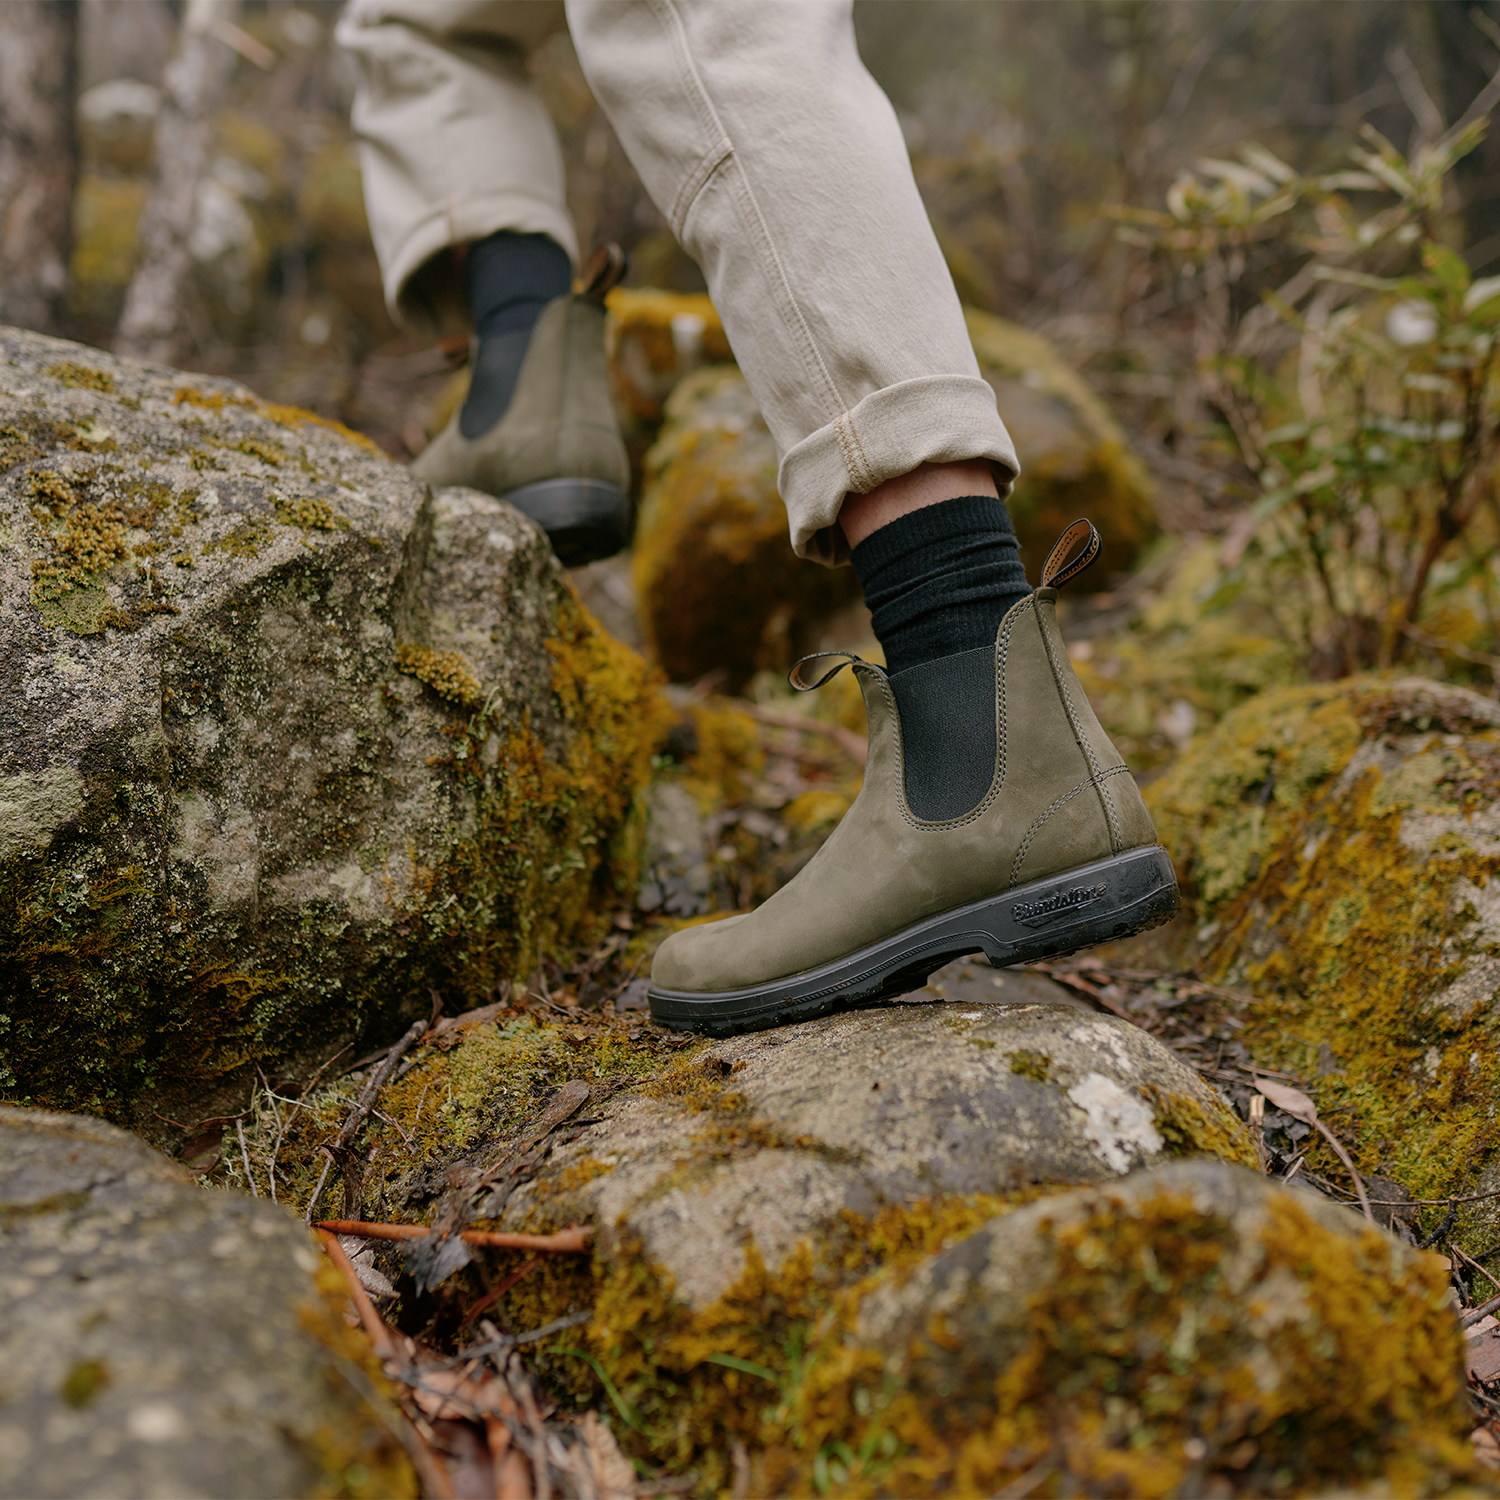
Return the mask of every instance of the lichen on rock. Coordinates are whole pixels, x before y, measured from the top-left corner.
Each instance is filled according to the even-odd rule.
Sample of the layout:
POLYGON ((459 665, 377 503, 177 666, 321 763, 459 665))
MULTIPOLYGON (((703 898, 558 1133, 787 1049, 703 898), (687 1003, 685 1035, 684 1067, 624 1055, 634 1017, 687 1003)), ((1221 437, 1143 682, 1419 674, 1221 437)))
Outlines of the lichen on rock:
POLYGON ((260 1060, 310 1058, 356 1036, 398 1025, 406 1006, 439 987, 453 1009, 481 1002, 547 952, 592 940, 632 891, 650 757, 672 717, 645 662, 605 636, 575 601, 540 530, 508 506, 472 491, 428 492, 367 442, 312 414, 266 404, 226 381, 175 379, 37 335, 0 333, 0 651, 7 686, 0 768, 0 1011, 0 1086, 15 1099, 104 1112, 142 1125, 234 1094, 260 1060))
MULTIPOLYGON (((1246 1012, 1243 1036, 1262 1063, 1310 1081, 1319 1106, 1365 1172, 1395 1179, 1419 1199, 1470 1192, 1500 1146, 1500 1004, 1500 917, 1491 894, 1500 866, 1500 708, 1475 693, 1429 681, 1371 676, 1263 693, 1229 715, 1146 792, 1160 837, 1173 854, 1189 907, 1197 961, 1205 974, 1250 990, 1259 1000, 1246 1012)), ((1493 1241, 1497 1210, 1485 1202, 1461 1209, 1461 1240, 1493 1241)))

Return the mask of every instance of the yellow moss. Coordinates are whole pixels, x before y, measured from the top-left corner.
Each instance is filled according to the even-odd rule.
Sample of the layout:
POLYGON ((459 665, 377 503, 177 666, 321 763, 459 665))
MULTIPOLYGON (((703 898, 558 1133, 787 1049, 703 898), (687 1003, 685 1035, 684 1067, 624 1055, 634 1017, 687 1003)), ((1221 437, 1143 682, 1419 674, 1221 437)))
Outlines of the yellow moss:
POLYGON ((617 287, 605 298, 609 316, 608 339, 614 385, 629 413, 648 424, 661 420, 663 399, 678 371, 678 355, 672 332, 673 318, 692 317, 701 323, 702 359, 715 363, 731 361, 732 355, 718 315, 707 294, 679 294, 655 289, 617 287))
POLYGON ((455 651, 439 651, 402 641, 398 646, 398 666, 401 671, 420 680, 442 696, 466 708, 478 708, 484 701, 484 692, 471 664, 462 653, 455 651))
MULTIPOLYGON (((1366 1172, 1393 1177, 1419 1198, 1457 1192, 1500 1142, 1493 1111, 1500 1094, 1500 1056, 1492 1007, 1436 1007, 1432 1001, 1472 959, 1467 889, 1483 890, 1500 872, 1500 859, 1462 838, 1426 850, 1403 841, 1403 829, 1430 814, 1461 820, 1468 806, 1466 787, 1483 787, 1500 763, 1500 733, 1452 721, 1434 722, 1411 694, 1375 677, 1265 693, 1235 712, 1146 792, 1159 834, 1172 853, 1198 929, 1204 974, 1248 987, 1263 999, 1246 1013, 1245 1039, 1260 1062, 1309 1080, 1320 1110, 1366 1172), (1357 748, 1386 734, 1403 739, 1403 768, 1387 776, 1377 762, 1352 779, 1345 774, 1357 748), (1339 1065, 1331 1074, 1318 1066, 1323 1046, 1339 1065), (1450 741, 1444 730, 1470 731, 1450 741)), ((1329 1154, 1314 1158, 1336 1178, 1343 1171, 1329 1154)))
POLYGON ((109 322, 118 316, 126 289, 136 268, 139 220, 149 192, 148 182, 116 178, 88 172, 81 174, 73 197, 72 240, 68 302, 73 314, 109 322))
POLYGON ((274 506, 278 519, 287 525, 299 527, 304 530, 347 530, 350 526, 349 520, 341 515, 325 500, 315 497, 278 498, 274 506))
POLYGON ((1141 1085, 1140 1092, 1152 1107, 1155 1125, 1165 1144, 1165 1155, 1172 1157, 1205 1155, 1236 1163, 1258 1171, 1261 1167, 1249 1129, 1228 1106, 1216 1099, 1207 1104, 1189 1096, 1173 1093, 1151 1085, 1141 1085))
MULTIPOLYGON (((373 440, 337 421, 302 408, 259 401, 252 397, 222 392, 207 392, 191 387, 181 387, 174 393, 173 404, 190 405, 221 412, 225 407, 251 408, 259 416, 284 427, 295 429, 304 425, 315 425, 335 433, 371 455, 383 458, 388 457, 373 440)), ((233 445, 242 451, 266 458, 267 462, 277 463, 284 460, 285 454, 273 444, 249 439, 233 445), (268 457, 259 451, 261 446, 276 456, 268 457)))
MULTIPOLYGON (((1299 1290, 1292 1312, 1264 1334, 1273 1366, 1266 1367, 1245 1335, 1245 1323, 1268 1316, 1224 1283, 1229 1227, 1179 1195, 1165 1194, 1132 1208, 1106 1203, 1078 1222, 1045 1232, 1053 1272, 1028 1304, 1019 1350, 993 1382, 981 1373, 939 1398, 920 1344, 908 1352, 908 1373, 898 1389, 888 1384, 886 1355, 847 1337, 814 1370, 802 1389, 802 1452, 840 1452, 841 1493, 991 1495, 1045 1465, 1060 1491, 1151 1496, 1202 1492, 1225 1483, 1230 1493, 1300 1494, 1382 1480, 1398 1494, 1441 1493, 1455 1476, 1479 1477, 1468 1446, 1459 1334, 1444 1301, 1446 1272, 1434 1256, 1407 1258, 1373 1230, 1352 1242, 1316 1225, 1289 1197, 1273 1203, 1262 1245, 1268 1294, 1285 1274, 1299 1290)), ((960 1348, 940 1319, 927 1332, 938 1351, 960 1348)))
POLYGON ((648 456, 632 568, 642 617, 657 658, 671 680, 688 681, 722 668, 727 691, 736 692, 757 670, 783 670, 813 645, 819 624, 859 595, 852 569, 829 569, 789 556, 787 513, 777 490, 777 453, 736 370, 712 367, 695 373, 680 384, 668 404, 669 418, 648 456))
POLYGON ((694 730, 695 746, 684 764, 685 784, 705 814, 725 805, 732 805, 744 799, 766 761, 753 719, 721 700, 691 705, 686 711, 694 730))
POLYGON ((289 1429, 289 1436, 314 1459, 321 1473, 312 1493, 316 1500, 380 1500, 419 1496, 421 1489, 405 1450, 391 1429, 401 1420, 393 1389, 364 1331, 350 1327, 342 1316, 349 1299, 342 1275, 324 1259, 314 1273, 317 1297, 300 1308, 301 1324, 329 1353, 323 1374, 342 1417, 309 1431, 304 1427, 289 1429), (366 1394, 373 1390, 386 1409, 380 1414, 371 1408, 366 1394))
POLYGON ((32 561, 32 602, 40 606, 54 605, 72 590, 85 588, 101 573, 127 558, 131 552, 125 541, 128 519, 123 502, 111 496, 95 497, 88 481, 69 478, 49 470, 32 470, 27 479, 30 507, 47 542, 47 552, 32 561))
POLYGON ((1045 1054, 1030 1050, 1022 1049, 1011 1054, 1009 1060, 1010 1070, 1014 1073, 1044 1084, 1052 1075, 1052 1059, 1045 1054))
POLYGON ((285 461, 286 453, 277 445, 262 439, 244 438, 230 445, 237 451, 259 459, 271 466, 278 466, 285 461))
POLYGON ((110 373, 69 362, 58 362, 48 367, 44 373, 65 385, 77 388, 91 389, 105 393, 112 393, 114 389, 114 378, 110 373))

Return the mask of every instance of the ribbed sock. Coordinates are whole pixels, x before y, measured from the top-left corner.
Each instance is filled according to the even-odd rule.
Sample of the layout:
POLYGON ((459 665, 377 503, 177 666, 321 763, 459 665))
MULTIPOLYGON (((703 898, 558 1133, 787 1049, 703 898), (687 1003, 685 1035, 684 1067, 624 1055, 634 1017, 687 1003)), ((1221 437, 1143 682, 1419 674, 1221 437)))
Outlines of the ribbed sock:
POLYGON ((1011 607, 1030 592, 1005 504, 996 498, 971 495, 924 507, 882 527, 852 549, 852 560, 872 612, 875 632, 883 647, 902 730, 905 793, 910 810, 919 818, 937 822, 964 816, 982 800, 994 779, 996 752, 994 643, 1000 622, 1011 607))
POLYGON ((470 246, 464 265, 465 282, 478 341, 468 394, 459 417, 460 433, 469 440, 480 437, 500 420, 509 406, 533 328, 546 304, 571 290, 572 268, 567 254, 550 236, 500 231, 470 246))
POLYGON ((892 675, 943 657, 993 644, 1002 617, 1030 591, 1005 503, 994 496, 966 496, 923 507, 878 529, 852 549, 852 562, 872 613, 874 631, 886 655, 887 671, 892 675))

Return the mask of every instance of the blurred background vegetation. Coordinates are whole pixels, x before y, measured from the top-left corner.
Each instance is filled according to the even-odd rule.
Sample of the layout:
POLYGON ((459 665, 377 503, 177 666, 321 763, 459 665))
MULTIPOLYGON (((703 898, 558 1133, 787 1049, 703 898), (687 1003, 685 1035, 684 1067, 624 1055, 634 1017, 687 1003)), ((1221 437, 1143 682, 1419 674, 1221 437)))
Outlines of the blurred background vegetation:
MULTIPOLYGON (((1500 138, 1486 134, 1500 62, 1500 0, 856 0, 859 46, 898 110, 920 187, 1033 486, 1017 492, 1018 519, 1040 531, 1093 502, 1122 543, 1066 623, 1077 663, 1125 753, 1148 769, 1266 683, 1375 667, 1427 670, 1493 692, 1500 645, 1492 582, 1500 525, 1494 465, 1500 420, 1489 341, 1500 307, 1486 280, 1500 270, 1500 138), (1052 420, 1063 408, 1092 453, 1050 492, 1052 420)), ((347 119, 353 78, 331 37, 339 6, 317 0, 220 3, 209 41, 218 60, 170 358, 362 429, 398 460, 418 452, 454 406, 459 353, 391 323, 382 302, 347 119)), ((56 267, 0 232, 0 318, 112 347, 142 251, 141 225, 172 95, 168 69, 200 0, 9 0, 1 9, 0 208, 50 194, 56 267), (28 23, 43 39, 24 79, 17 36, 28 23)), ((703 281, 665 229, 586 86, 567 36, 556 36, 531 63, 560 132, 581 244, 615 238, 633 254, 628 286, 694 294, 703 281)), ((691 359, 672 347, 690 302, 619 302, 620 338, 636 330, 642 354, 621 398, 640 474, 668 493, 670 450, 646 463, 674 377, 725 355, 710 308, 687 316, 691 359)), ((809 583, 732 670, 733 687, 811 640, 848 593, 809 583)), ((658 549, 636 565, 642 600, 672 570, 658 549)), ((713 424, 684 394, 666 434, 713 424)), ((684 655, 680 678, 712 672, 712 649, 684 655)))

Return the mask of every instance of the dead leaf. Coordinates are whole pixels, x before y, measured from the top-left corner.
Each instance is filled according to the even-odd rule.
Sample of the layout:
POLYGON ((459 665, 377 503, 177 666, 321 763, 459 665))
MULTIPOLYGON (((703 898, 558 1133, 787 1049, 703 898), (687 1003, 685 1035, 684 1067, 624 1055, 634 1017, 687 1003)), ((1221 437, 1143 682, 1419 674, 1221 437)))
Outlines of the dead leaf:
POLYGON ((1284 1112, 1313 1126, 1319 1122, 1316 1107, 1311 1098, 1300 1090, 1266 1080, 1257 1080, 1256 1087, 1271 1103, 1284 1112))
POLYGON ((1476 1457, 1481 1464, 1492 1469, 1500 1469, 1500 1443, 1488 1427, 1480 1427, 1471 1434, 1471 1442, 1474 1448, 1476 1457))
POLYGON ((1500 1379, 1500 1330, 1491 1328, 1476 1338, 1470 1336, 1466 1344, 1466 1369, 1470 1376, 1487 1384, 1500 1379))

